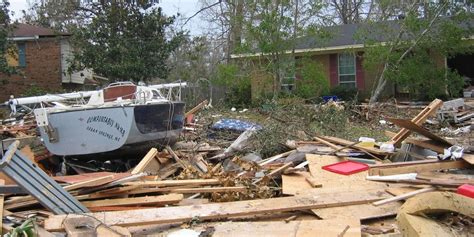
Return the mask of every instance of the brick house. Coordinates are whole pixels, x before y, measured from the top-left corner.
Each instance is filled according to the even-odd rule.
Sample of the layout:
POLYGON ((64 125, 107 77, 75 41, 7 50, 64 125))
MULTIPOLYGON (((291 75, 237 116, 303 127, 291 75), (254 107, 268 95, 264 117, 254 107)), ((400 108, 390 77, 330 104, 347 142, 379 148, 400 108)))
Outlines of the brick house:
MULTIPOLYGON (((377 71, 368 71, 363 67, 364 53, 364 44, 363 40, 358 39, 357 34, 360 29, 365 29, 363 25, 359 24, 347 24, 327 28, 331 36, 327 39, 322 40, 315 37, 303 37, 298 39, 295 45, 294 60, 296 64, 296 70, 301 64, 298 60, 304 57, 319 63, 331 87, 342 86, 356 88, 364 98, 369 96, 376 80, 377 71)), ((235 54, 231 56, 235 61, 243 58, 252 59, 253 65, 257 65, 251 73, 252 99, 258 98, 264 93, 268 93, 272 91, 272 76, 259 69, 258 65, 265 65, 265 60, 259 52, 254 54, 235 54)), ((462 54, 452 58, 448 58, 436 53, 431 53, 432 56, 438 67, 445 68, 456 69, 463 77, 474 79, 474 73, 472 65, 474 65, 474 54, 462 54)), ((295 86, 295 80, 299 80, 297 73, 296 76, 283 78, 280 83, 281 90, 291 91, 295 86)), ((405 96, 403 89, 393 84, 386 87, 385 95, 405 96)), ((377 34, 377 41, 383 42, 384 38, 381 34, 377 34)), ((400 27, 392 23, 390 27, 400 27)), ((291 50, 285 52, 289 55, 291 50)))
POLYGON ((12 47, 13 52, 7 55, 7 59, 10 66, 17 67, 19 73, 11 75, 0 74, 0 89, 2 92, 0 95, 0 101, 6 101, 12 94, 16 97, 20 97, 34 90, 39 90, 49 92, 58 92, 63 90, 63 86, 66 86, 71 83, 83 84, 86 77, 91 75, 88 71, 69 74, 67 73, 68 63, 67 59, 71 56, 68 38, 71 35, 67 33, 59 33, 47 28, 19 23, 15 27, 9 39, 17 47, 12 47))

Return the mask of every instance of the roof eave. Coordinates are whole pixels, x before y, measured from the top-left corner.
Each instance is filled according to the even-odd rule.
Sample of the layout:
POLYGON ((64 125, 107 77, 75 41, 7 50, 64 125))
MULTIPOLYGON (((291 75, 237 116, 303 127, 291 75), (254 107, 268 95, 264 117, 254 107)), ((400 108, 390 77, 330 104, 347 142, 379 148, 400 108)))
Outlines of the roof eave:
MULTIPOLYGON (((295 54, 316 53, 323 53, 327 52, 344 50, 353 49, 360 49, 365 47, 364 44, 352 44, 350 45, 333 46, 329 47, 312 48, 302 49, 295 49, 295 54)), ((248 53, 246 54, 231 54, 231 59, 245 58, 258 57, 270 55, 270 53, 248 53)), ((292 50, 288 50, 284 52, 284 54, 288 54, 292 53, 292 50)))

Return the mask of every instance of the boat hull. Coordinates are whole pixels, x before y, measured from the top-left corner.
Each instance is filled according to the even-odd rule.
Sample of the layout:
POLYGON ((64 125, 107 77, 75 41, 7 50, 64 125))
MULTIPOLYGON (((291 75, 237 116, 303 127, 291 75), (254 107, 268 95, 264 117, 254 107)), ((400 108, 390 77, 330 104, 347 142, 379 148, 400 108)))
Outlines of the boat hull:
POLYGON ((119 106, 77 110, 72 110, 48 113, 48 120, 49 126, 39 127, 42 140, 48 150, 53 154, 62 156, 83 155, 114 151, 126 145, 130 145, 147 142, 172 142, 176 140, 182 129, 184 122, 184 103, 180 102, 172 102, 168 103, 161 103, 142 105, 119 106))

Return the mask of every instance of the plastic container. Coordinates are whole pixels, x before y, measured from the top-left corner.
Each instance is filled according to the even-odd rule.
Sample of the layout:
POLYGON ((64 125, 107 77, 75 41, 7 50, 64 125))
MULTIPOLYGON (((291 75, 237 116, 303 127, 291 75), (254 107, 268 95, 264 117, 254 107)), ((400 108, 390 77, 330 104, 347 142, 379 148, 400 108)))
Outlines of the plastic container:
POLYGON ((461 195, 468 196, 466 197, 474 198, 474 185, 465 184, 460 186, 457 189, 457 193, 461 195))
POLYGON ((368 169, 369 169, 369 165, 358 162, 352 161, 342 161, 344 162, 339 162, 334 164, 323 166, 322 169, 336 173, 346 175, 348 175, 364 171, 368 169))

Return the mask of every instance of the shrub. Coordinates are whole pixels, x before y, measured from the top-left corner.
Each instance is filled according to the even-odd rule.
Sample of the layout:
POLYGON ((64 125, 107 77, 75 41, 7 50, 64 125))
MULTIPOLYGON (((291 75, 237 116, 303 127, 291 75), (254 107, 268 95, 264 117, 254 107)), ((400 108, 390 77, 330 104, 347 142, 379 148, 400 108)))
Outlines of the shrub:
POLYGON ((329 81, 323 72, 323 68, 321 64, 317 62, 315 62, 310 59, 303 60, 303 66, 300 72, 301 78, 297 79, 295 84, 296 84, 295 94, 300 97, 307 99, 318 98, 328 93, 330 88, 329 81))
POLYGON ((335 87, 333 87, 330 91, 330 95, 334 95, 340 98, 341 100, 348 101, 352 100, 357 99, 358 93, 358 92, 357 88, 339 85, 335 87))

